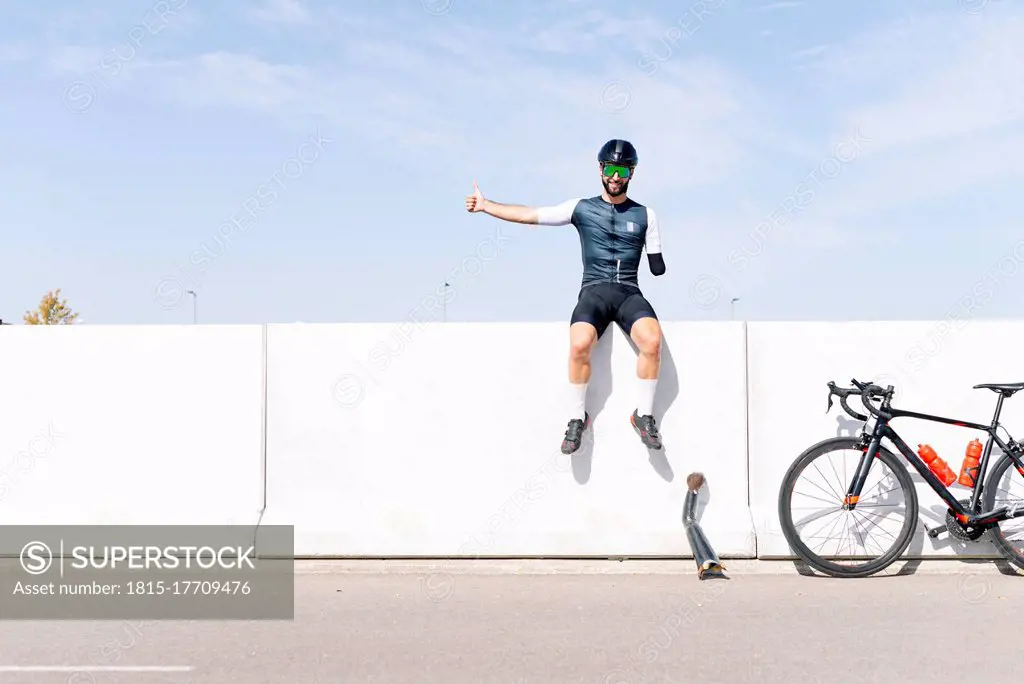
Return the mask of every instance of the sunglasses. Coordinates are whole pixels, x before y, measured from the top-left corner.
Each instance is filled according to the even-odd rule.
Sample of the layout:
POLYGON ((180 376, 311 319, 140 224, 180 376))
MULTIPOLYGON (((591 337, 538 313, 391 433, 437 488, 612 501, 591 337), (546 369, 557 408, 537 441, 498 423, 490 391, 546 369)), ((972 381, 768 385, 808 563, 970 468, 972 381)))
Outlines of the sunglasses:
POLYGON ((630 177, 631 171, 629 167, 618 165, 607 164, 603 166, 603 174, 607 177, 611 177, 617 173, 621 179, 625 179, 630 177))

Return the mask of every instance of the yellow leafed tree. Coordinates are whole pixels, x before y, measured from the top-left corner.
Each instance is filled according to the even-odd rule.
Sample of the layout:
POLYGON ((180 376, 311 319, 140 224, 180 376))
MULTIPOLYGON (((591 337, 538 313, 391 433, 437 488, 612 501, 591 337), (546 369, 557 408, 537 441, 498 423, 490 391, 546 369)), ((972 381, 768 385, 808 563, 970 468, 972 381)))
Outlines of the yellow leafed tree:
POLYGON ((26 311, 23 321, 29 325, 66 325, 71 324, 79 317, 78 313, 73 312, 67 304, 67 299, 60 300, 61 291, 59 287, 56 291, 48 292, 41 300, 37 311, 26 311))

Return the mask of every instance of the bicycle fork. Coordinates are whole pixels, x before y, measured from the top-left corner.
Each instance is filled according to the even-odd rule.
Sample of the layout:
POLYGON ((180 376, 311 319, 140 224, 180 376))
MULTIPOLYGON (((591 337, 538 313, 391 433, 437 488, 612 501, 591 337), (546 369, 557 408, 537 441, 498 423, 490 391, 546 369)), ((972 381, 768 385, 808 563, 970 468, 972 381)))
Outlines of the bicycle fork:
POLYGON ((863 454, 861 458, 856 472, 850 484, 842 505, 843 510, 855 510, 872 464, 878 453, 882 437, 875 432, 870 438, 865 434, 862 439, 861 446, 863 454))

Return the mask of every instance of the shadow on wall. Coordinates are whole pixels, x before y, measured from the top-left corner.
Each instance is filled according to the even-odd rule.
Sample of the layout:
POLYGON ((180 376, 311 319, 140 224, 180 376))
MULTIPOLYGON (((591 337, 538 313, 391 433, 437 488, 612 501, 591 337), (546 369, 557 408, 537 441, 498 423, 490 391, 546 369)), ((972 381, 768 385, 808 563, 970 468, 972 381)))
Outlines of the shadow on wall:
POLYGON ((865 423, 841 414, 836 416, 837 428, 836 437, 854 437, 858 436, 859 432, 865 423))
MULTIPOLYGON (((573 476, 581 485, 589 481, 592 465, 596 423, 611 394, 616 381, 634 397, 637 390, 636 366, 632 365, 627 377, 612 378, 611 360, 614 344, 628 343, 635 355, 639 355, 636 345, 622 329, 613 325, 608 328, 598 341, 591 356, 591 377, 587 392, 586 409, 591 417, 592 429, 587 431, 579 450, 571 458, 573 476)), ((678 375, 667 337, 663 336, 660 369, 653 410, 655 418, 660 426, 665 414, 677 398, 679 391, 678 375)), ((648 450, 649 463, 658 475, 670 483, 675 477, 667 456, 672 434, 663 434, 663 448, 659 450, 648 450)), ((612 418, 615 424, 633 433, 638 450, 644 448, 629 422, 629 414, 612 418)))

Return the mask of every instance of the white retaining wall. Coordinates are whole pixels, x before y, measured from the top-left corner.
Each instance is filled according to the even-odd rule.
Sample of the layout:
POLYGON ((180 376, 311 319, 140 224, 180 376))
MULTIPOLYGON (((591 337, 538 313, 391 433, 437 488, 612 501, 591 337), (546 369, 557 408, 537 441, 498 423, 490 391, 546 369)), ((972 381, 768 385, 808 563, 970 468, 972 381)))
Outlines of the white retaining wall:
POLYGON ((648 452, 628 422, 635 400, 636 355, 625 334, 613 327, 601 338, 594 360, 587 405, 593 416, 592 436, 572 458, 559 453, 567 419, 567 325, 559 324, 450 324, 428 328, 388 325, 268 326, 268 508, 264 523, 295 524, 298 554, 389 555, 688 555, 682 517, 686 475, 699 468, 709 477, 708 504, 729 513, 707 517, 706 529, 723 553, 752 556, 755 548, 746 492, 744 338, 741 324, 666 323, 663 368, 655 405, 666 443, 662 452, 648 452))
MULTIPOLYGON (((779 530, 776 506, 781 477, 795 457, 814 441, 858 428, 837 406, 826 416, 826 382, 848 385, 851 377, 897 386, 896 406, 984 423, 990 419, 997 395, 971 384, 1024 380, 1024 363, 1011 344, 1024 322, 936 322, 772 323, 666 322, 663 367, 655 408, 666 443, 663 452, 647 452, 628 423, 635 401, 636 353, 622 331, 611 326, 596 351, 588 403, 595 424, 581 451, 569 458, 558 451, 566 422, 567 325, 563 323, 210 326, 5 326, 0 329, 0 524, 124 523, 141 524, 294 524, 298 556, 688 556, 682 517, 686 475, 699 469, 709 477, 698 512, 705 531, 722 557, 792 557, 779 530)), ((911 446, 928 442, 957 470, 973 430, 903 419, 893 423, 911 446)), ((912 555, 996 554, 987 542, 966 548, 946 538, 928 539, 921 528, 910 549, 912 555)), ((922 500, 921 522, 939 524, 942 503, 914 473, 922 500)), ((1007 401, 1002 417, 1011 430, 1024 424, 1024 396, 1007 401)))
MULTIPOLYGON (((0 524, 257 524, 262 503, 263 335, 262 326, 81 326, 4 326, 0 331, 0 524)), ((1 554, 19 553, 20 549, 0 549, 1 554)))

